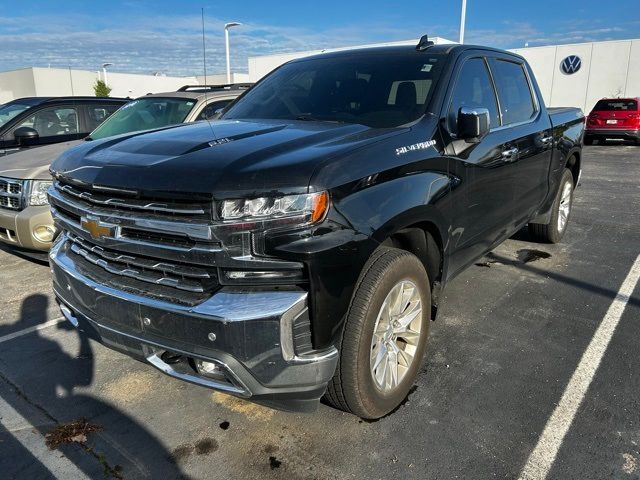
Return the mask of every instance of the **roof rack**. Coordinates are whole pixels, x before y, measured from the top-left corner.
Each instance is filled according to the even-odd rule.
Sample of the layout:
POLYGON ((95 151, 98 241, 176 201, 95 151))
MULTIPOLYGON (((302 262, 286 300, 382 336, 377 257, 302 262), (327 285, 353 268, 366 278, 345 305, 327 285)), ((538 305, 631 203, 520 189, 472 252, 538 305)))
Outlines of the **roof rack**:
POLYGON ((424 51, 425 50, 429 47, 435 45, 435 43, 434 42, 429 40, 427 35, 423 35, 420 39, 416 47, 416 50, 420 51, 424 51))
POLYGON ((215 91, 232 90, 246 90, 252 87, 254 83, 237 83, 235 84, 207 85, 185 85, 177 90, 179 92, 188 92, 186 91, 195 92, 215 91))

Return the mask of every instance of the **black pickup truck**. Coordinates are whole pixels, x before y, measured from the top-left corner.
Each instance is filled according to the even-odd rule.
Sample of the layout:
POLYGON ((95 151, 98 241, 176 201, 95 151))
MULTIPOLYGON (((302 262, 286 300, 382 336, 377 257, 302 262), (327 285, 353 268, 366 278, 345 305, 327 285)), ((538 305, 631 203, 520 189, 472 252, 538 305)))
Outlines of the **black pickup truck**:
POLYGON ((55 293, 65 317, 88 336, 150 364, 171 376, 278 408, 309 411, 323 395, 332 405, 365 418, 378 418, 392 411, 408 394, 424 356, 430 321, 435 318, 442 289, 458 273, 527 224, 534 238, 558 243, 567 229, 575 186, 579 183, 584 119, 580 109, 546 109, 528 63, 513 53, 478 46, 432 45, 424 36, 418 45, 343 51, 295 60, 281 66, 225 109, 220 120, 94 141, 65 152, 51 167, 55 182, 49 192, 52 214, 61 233, 50 254, 55 293))

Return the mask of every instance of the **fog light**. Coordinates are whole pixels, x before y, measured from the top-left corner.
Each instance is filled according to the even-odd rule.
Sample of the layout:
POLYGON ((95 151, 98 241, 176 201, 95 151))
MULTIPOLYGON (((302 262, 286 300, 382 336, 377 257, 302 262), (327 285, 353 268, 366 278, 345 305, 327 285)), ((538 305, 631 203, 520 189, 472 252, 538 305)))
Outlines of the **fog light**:
POLYGON ((51 226, 47 225, 41 225, 34 228, 33 233, 34 238, 40 242, 47 243, 52 241, 55 235, 55 228, 51 226))
POLYGON ((221 368, 216 363, 204 361, 196 359, 195 364, 198 373, 204 376, 221 380, 225 380, 226 378, 221 368))

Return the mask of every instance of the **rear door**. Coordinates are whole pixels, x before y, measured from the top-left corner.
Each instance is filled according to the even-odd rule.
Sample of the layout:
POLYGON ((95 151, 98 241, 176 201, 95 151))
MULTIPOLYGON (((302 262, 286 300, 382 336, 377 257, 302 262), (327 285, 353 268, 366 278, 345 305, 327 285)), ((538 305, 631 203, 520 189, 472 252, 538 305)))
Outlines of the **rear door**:
POLYGON ((84 123, 81 127, 83 136, 87 136, 90 133, 120 108, 123 104, 107 103, 100 103, 96 102, 82 105, 82 109, 84 113, 84 123))
POLYGON ((512 232, 528 221, 539 209, 547 195, 550 164, 553 145, 552 127, 549 117, 538 99, 531 75, 524 62, 516 57, 504 56, 497 54, 490 56, 490 66, 496 87, 501 118, 501 127, 509 148, 514 153, 504 160, 511 164, 513 198, 511 203, 512 207, 511 228, 512 232))

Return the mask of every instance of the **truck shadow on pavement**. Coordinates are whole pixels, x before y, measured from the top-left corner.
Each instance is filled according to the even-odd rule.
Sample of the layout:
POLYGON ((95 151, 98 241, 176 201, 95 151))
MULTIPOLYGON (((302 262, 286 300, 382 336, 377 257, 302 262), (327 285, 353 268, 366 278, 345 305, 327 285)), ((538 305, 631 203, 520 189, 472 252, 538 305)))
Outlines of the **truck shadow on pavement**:
MULTIPOLYGON (((5 392, 3 400, 12 407, 44 436, 55 428, 59 434, 71 423, 85 420, 100 430, 78 437, 74 435, 58 447, 65 457, 90 478, 98 473, 106 478, 185 478, 179 467, 170 460, 170 455, 160 441, 144 427, 114 406, 77 390, 92 384, 94 368, 94 355, 88 339, 80 334, 78 355, 69 354, 55 339, 45 337, 40 330, 5 343, 0 354, 0 392, 5 392)), ((18 432, 10 432, 0 423, 0 468, 3 478, 51 478, 53 473, 18 441, 18 432)), ((47 322, 48 297, 39 293, 26 297, 22 304, 20 321, 15 325, 0 326, 0 337, 22 325, 47 322)), ((64 322, 52 328, 74 330, 64 322)))

